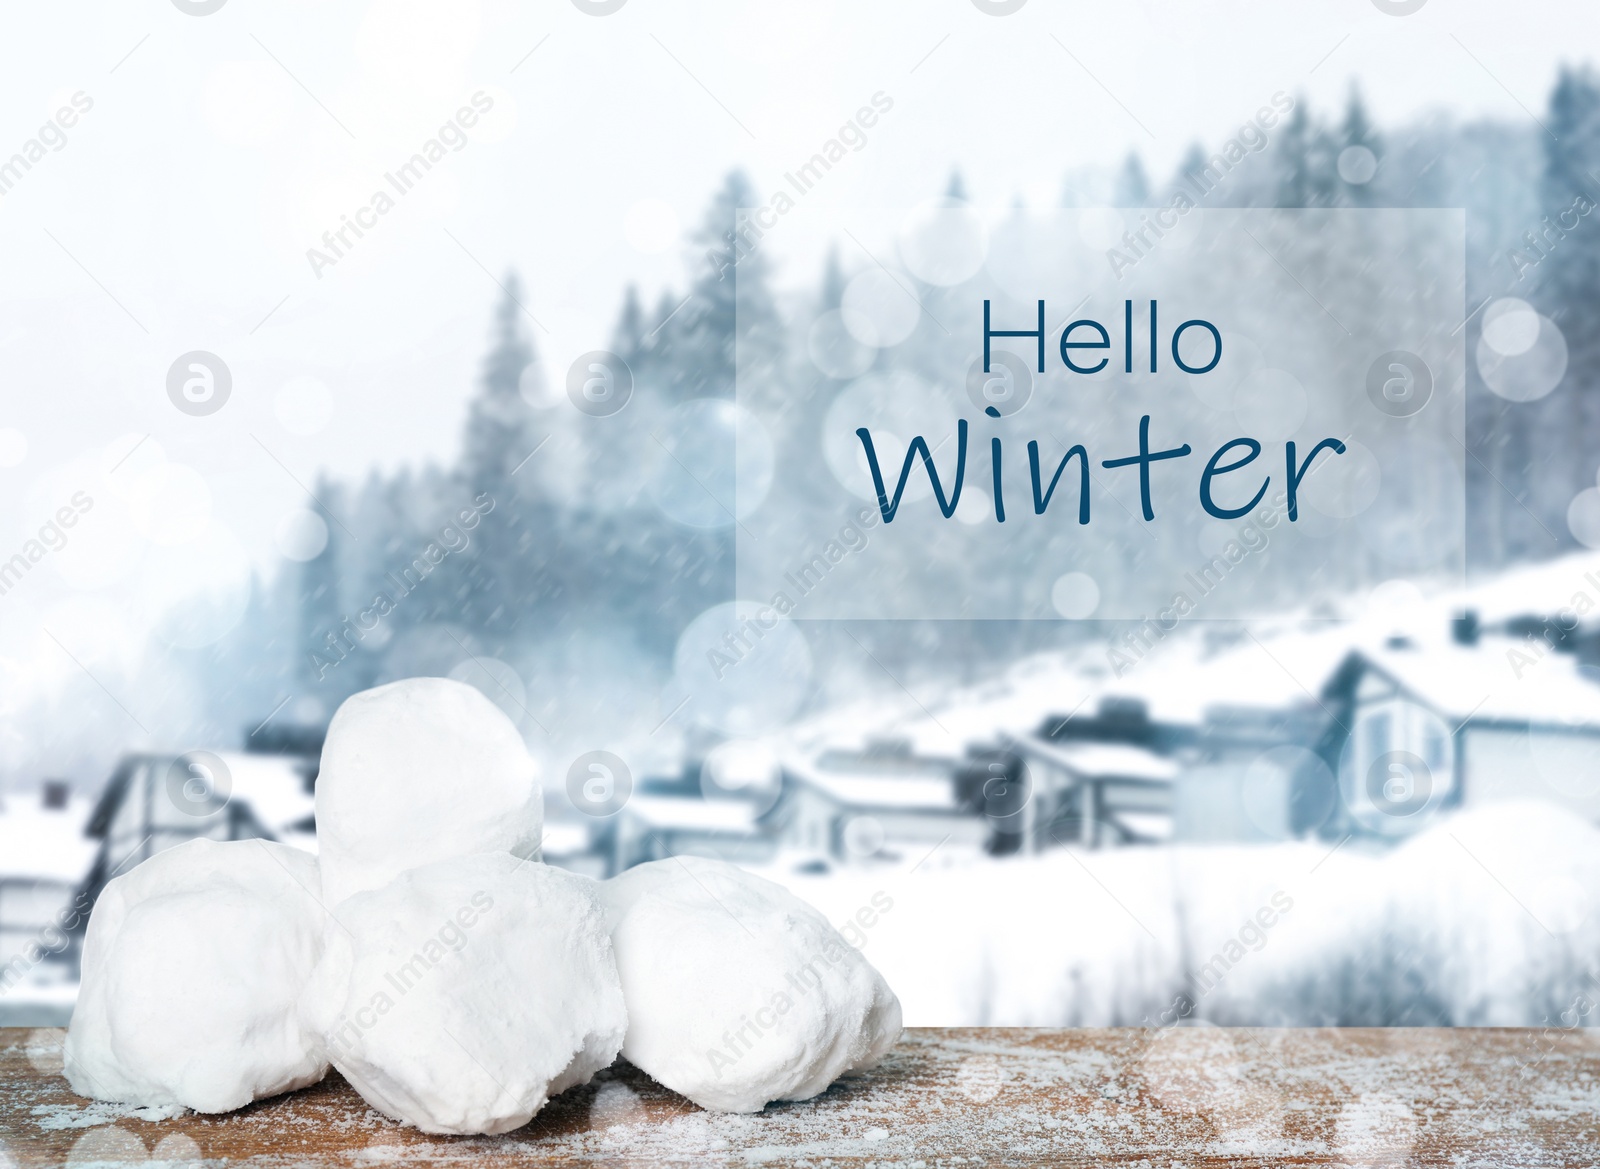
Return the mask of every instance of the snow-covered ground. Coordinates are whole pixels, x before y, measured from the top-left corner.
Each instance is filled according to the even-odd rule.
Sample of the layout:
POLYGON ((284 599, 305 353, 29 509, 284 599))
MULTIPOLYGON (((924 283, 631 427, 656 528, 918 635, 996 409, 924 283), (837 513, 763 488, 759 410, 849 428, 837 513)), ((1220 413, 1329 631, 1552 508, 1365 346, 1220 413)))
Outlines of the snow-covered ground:
POLYGON ((1596 1025, 1600 1000, 1600 829, 1549 805, 1508 804, 1455 816, 1390 853, 1363 854, 1354 843, 1065 850, 997 862, 930 857, 919 865, 806 875, 781 866, 764 872, 827 913, 884 973, 903 1001, 907 1025, 1157 1026, 1188 1018, 1228 1025, 1596 1025))
MULTIPOLYGON (((822 875, 800 873, 790 862, 759 871, 819 907, 883 972, 902 1000, 907 1025, 1160 1026, 1194 1020, 1224 1025, 1516 1025, 1561 1027, 1600 1024, 1600 829, 1553 806, 1509 803, 1454 816, 1391 852, 1368 853, 1355 842, 1053 850, 1042 855, 998 860, 941 850, 894 867, 841 868, 822 875)), ((0 997, 9 1024, 60 1025, 70 1011, 72 986, 29 982, 0 997)))

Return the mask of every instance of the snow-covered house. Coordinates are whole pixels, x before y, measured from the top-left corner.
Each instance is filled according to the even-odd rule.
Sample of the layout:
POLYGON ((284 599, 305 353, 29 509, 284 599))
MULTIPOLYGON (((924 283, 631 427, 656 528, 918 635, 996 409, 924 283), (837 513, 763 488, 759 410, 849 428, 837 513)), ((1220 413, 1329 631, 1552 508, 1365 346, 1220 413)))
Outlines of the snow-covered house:
POLYGON ((1023 834, 1035 848, 1069 844, 1097 847, 1107 844, 1158 843, 1172 836, 1172 791, 1181 768, 1176 759, 1143 746, 1115 742, 1054 741, 1036 735, 1015 745, 1028 765, 1034 785, 1031 821, 1033 832, 1023 834))
POLYGON ((992 831, 986 818, 962 799, 955 779, 955 760, 918 757, 906 749, 884 750, 881 745, 867 752, 828 750, 813 758, 793 756, 783 762, 781 788, 776 801, 764 818, 782 849, 841 861, 874 858, 913 860, 934 848, 975 851, 984 847, 992 831))
POLYGON ((1328 818, 1331 788, 1321 780, 1327 770, 1313 751, 1323 735, 1327 719, 1312 697, 1299 692, 1270 706, 1222 702, 1208 707, 1186 754, 1182 775, 1173 792, 1174 840, 1189 843, 1271 842, 1293 839, 1320 826, 1328 818))
MULTIPOLYGON (((38 950, 57 955, 67 948, 60 930, 62 917, 95 860, 96 844, 84 834, 90 801, 73 794, 65 781, 47 780, 38 793, 13 792, 0 799, 0 972, 13 968, 13 962, 37 944, 38 950)), ((30 970, 38 961, 36 956, 25 961, 30 970)))
POLYGON ((1330 723, 1321 751, 1337 781, 1339 798, 1324 833, 1369 832, 1391 836, 1415 833, 1445 809, 1532 798, 1561 805, 1593 822, 1600 822, 1600 672, 1569 653, 1551 652, 1526 639, 1482 636, 1467 626, 1452 640, 1426 644, 1397 636, 1377 648, 1352 651, 1326 685, 1321 696, 1330 723))
POLYGON ((87 824, 87 833, 100 844, 85 887, 91 898, 114 876, 158 852, 198 837, 222 840, 265 838, 315 850, 314 797, 315 764, 301 756, 194 751, 183 754, 134 754, 123 757, 107 784, 87 824))
POLYGON ((1360 832, 1399 837, 1420 827, 1438 809, 1518 797, 1544 799, 1600 821, 1600 554, 1585 553, 1434 591, 1399 583, 1296 613, 1249 623, 1193 623, 1131 651, 1128 633, 1023 660, 992 679, 895 704, 878 699, 822 712, 781 735, 784 793, 763 822, 784 847, 831 856, 855 855, 877 832, 937 840, 955 824, 990 853, 1146 842, 1265 842, 1360 832))
MULTIPOLYGON (((1321 828, 1331 815, 1332 775, 1316 753, 1329 721, 1317 694, 1354 647, 1379 642, 1393 617, 1385 612, 1346 621, 1288 619, 1251 626, 1210 627, 1186 631, 1161 644, 1124 676, 1106 684, 1107 697, 1144 702, 1152 725, 1165 731, 1151 747, 1176 767, 1170 798, 1172 840, 1187 843, 1238 843, 1289 840, 1321 828)), ((1432 611, 1406 615, 1406 621, 1432 621, 1432 611)))

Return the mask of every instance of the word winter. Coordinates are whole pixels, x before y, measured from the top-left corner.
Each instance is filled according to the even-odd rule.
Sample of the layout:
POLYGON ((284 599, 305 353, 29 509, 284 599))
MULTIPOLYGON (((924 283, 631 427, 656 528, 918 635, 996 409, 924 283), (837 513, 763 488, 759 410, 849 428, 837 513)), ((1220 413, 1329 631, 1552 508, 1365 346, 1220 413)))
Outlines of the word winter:
MULTIPOLYGON (((861 441, 884 523, 893 522, 916 461, 920 456, 939 510, 946 519, 954 517, 965 481, 969 424, 965 418, 957 421, 957 450, 952 484, 947 495, 924 436, 918 435, 909 444, 892 498, 888 494, 871 431, 863 426, 854 433, 861 441)), ((1199 479, 1198 494, 1203 511, 1217 519, 1232 520, 1246 515, 1260 503, 1272 481, 1272 475, 1264 475, 1253 493, 1234 507, 1218 500, 1214 484, 1221 476, 1244 469, 1261 456, 1263 445, 1253 438, 1241 437, 1224 442, 1209 458, 1199 479), (1244 453, 1230 459, 1230 454, 1241 449, 1244 453)), ((1039 443, 1035 439, 1027 443, 1033 514, 1043 516, 1069 463, 1078 460, 1078 524, 1085 525, 1091 521, 1090 458, 1085 446, 1076 443, 1061 457, 1045 486, 1039 443)), ((1150 449, 1150 414, 1140 418, 1138 453, 1099 462, 1106 470, 1138 466, 1142 517, 1147 523, 1155 519, 1151 490, 1152 468, 1155 463, 1189 457, 1194 451, 1187 442, 1164 450, 1150 449)), ((1301 458, 1294 440, 1284 443, 1285 493, 1288 520, 1298 520, 1298 490, 1317 456, 1327 449, 1340 456, 1347 450, 1343 441, 1326 437, 1301 458)), ((998 435, 990 441, 992 500, 996 522, 1005 523, 1007 519, 1003 481, 1004 449, 998 435)), ((1250 489, 1248 484, 1233 493, 1237 498, 1250 489)))

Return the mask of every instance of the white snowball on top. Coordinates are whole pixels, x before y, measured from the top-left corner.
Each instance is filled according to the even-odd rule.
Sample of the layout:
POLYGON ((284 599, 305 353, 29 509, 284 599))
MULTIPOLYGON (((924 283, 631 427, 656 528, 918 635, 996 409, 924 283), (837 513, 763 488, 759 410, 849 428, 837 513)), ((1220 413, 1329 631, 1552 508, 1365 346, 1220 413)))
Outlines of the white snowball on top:
POLYGON ((724 862, 680 856, 639 866, 601 884, 599 897, 606 908, 629 1018, 623 1055, 664 1085, 711 1110, 754 1113, 773 1100, 804 1100, 823 1092, 841 1073, 876 1065, 902 1033, 900 1003, 879 973, 817 911, 779 886, 724 862))
POLYGON ((92 913, 83 951, 80 991, 65 1046, 65 1075, 79 1095, 143 1106, 181 1105, 199 1112, 223 1112, 319 1081, 327 1071, 316 1042, 300 1025, 295 1005, 321 953, 322 920, 316 859, 306 852, 258 839, 223 843, 200 838, 156 854, 107 884, 92 913))
POLYGON ((406 872, 380 890, 359 893, 332 909, 324 956, 302 1000, 302 1017, 319 1035, 330 1060, 370 1105, 389 1116, 435 1134, 505 1133, 528 1122, 551 1096, 587 1080, 614 1061, 628 1022, 604 915, 594 896, 594 881, 502 852, 443 860, 406 872))
POLYGON ((329 726, 316 787, 316 819, 325 899, 330 908, 357 892, 381 888, 405 870, 438 860, 480 852, 501 851, 538 860, 542 823, 542 797, 536 766, 513 722, 476 688, 443 678, 421 677, 395 682, 353 695, 340 706, 329 726))

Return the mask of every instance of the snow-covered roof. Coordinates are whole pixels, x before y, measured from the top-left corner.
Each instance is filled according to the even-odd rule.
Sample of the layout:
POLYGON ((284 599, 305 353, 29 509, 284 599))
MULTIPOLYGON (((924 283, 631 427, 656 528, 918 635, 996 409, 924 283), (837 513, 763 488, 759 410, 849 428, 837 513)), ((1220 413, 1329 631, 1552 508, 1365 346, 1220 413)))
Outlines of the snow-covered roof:
POLYGON ((1551 616, 1571 607, 1580 594, 1588 599, 1579 605, 1587 611, 1580 617, 1590 626, 1600 619, 1600 552, 1584 551, 1513 569, 1440 599, 1454 611, 1469 609, 1477 611, 1482 622, 1492 624, 1523 615, 1551 616))
POLYGON ((1047 716, 1072 709, 1102 686, 1099 676, 1106 673, 1103 655, 1098 647, 1034 655, 978 685, 950 689, 943 694, 899 701, 876 698, 825 709, 775 735, 772 747, 786 766, 819 756, 826 750, 867 754, 884 739, 897 740, 912 755, 924 758, 960 759, 969 744, 1033 732, 1047 716))
MULTIPOLYGON (((248 810, 261 827, 277 839, 303 846, 314 830, 314 798, 303 773, 305 757, 224 751, 215 753, 226 771, 226 803, 213 799, 211 812, 196 818, 195 830, 203 830, 207 816, 220 816, 224 807, 248 810)), ((134 784, 152 786, 158 791, 168 780, 168 772, 183 754, 134 754, 123 757, 88 819, 87 832, 96 837, 105 837, 120 805, 127 799, 134 784)), ((221 793, 225 786, 218 781, 215 791, 221 793)))
POLYGON ((928 776, 890 776, 822 771, 813 767, 790 771, 795 779, 819 790, 837 802, 854 807, 896 811, 917 810, 944 812, 961 811, 951 778, 928 776))
POLYGON ((314 815, 314 796, 308 789, 302 770, 305 761, 301 757, 219 751, 218 756, 229 770, 231 782, 231 800, 244 802, 264 827, 280 838, 288 835, 314 815))
POLYGON ((319 853, 318 839, 314 831, 287 831, 276 834, 278 842, 315 855, 319 853))
POLYGON ((546 856, 569 856, 589 851, 591 844, 591 834, 588 825, 570 821, 548 821, 544 822, 541 849, 546 856))
POLYGON ((1117 810, 1107 813, 1110 819, 1129 832, 1144 840, 1155 841, 1166 841, 1172 839, 1174 828, 1174 820, 1170 814, 1159 812, 1127 810, 1117 810))
POLYGON ((1090 778, 1123 778, 1162 781, 1170 781, 1177 777, 1180 769, 1174 760, 1141 747, 1125 744, 1082 741, 1053 742, 1037 738, 1025 740, 1028 751, 1056 762, 1079 775, 1090 778))
POLYGON ((748 801, 733 799, 709 800, 697 797, 644 796, 635 794, 625 806, 624 812, 645 822, 654 828, 716 832, 747 833, 755 831, 759 808, 748 801))
POLYGON ((1190 636, 1160 644, 1152 653, 1129 668, 1123 677, 1106 685, 1103 696, 1137 698, 1145 704, 1152 721, 1193 726, 1203 723, 1210 708, 1217 705, 1283 710, 1310 703, 1352 648, 1371 636, 1359 626, 1321 623, 1306 626, 1263 628, 1243 634, 1236 643, 1219 649, 1207 648, 1201 636, 1190 636))
POLYGON ((1408 692, 1453 721, 1502 721, 1600 729, 1600 685, 1585 675, 1572 655, 1546 650, 1536 660, 1528 643, 1517 639, 1485 637, 1474 647, 1445 643, 1428 646, 1384 647, 1362 651, 1362 657, 1408 692))
POLYGON ((38 792, 10 792, 0 800, 0 879, 28 878, 51 880, 74 885, 83 880, 92 866, 98 847, 97 842, 87 837, 84 830, 92 807, 91 801, 75 796, 61 809, 45 808, 38 792))
POLYGON ((1103 660, 1096 660, 1098 655, 1079 651, 1047 659, 1031 659, 1018 664, 998 680, 979 688, 953 692, 944 701, 929 704, 929 712, 915 717, 896 732, 906 735, 920 752, 962 755, 969 744, 1018 737, 1036 730, 1045 719, 1075 709, 1087 709, 1103 685, 1103 660))

